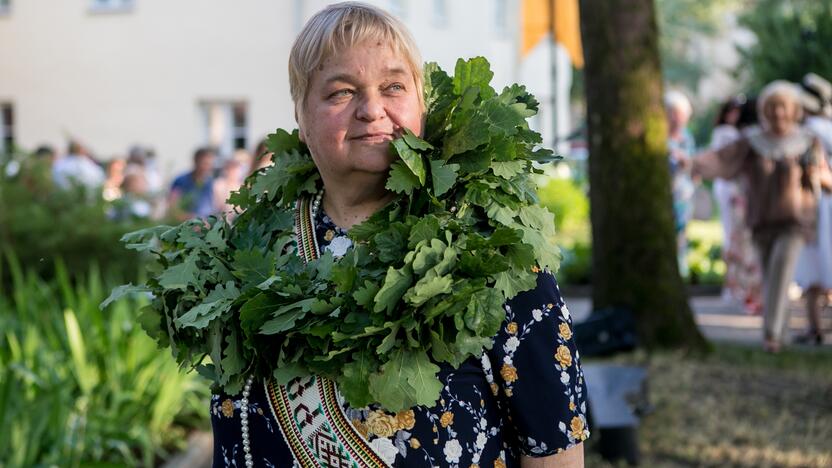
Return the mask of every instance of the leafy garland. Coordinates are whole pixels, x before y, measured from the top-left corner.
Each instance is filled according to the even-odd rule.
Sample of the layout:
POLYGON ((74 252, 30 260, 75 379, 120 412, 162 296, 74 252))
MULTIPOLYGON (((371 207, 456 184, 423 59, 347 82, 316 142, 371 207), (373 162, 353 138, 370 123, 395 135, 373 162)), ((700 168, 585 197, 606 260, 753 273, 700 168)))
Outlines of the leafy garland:
POLYGON ((485 58, 457 61, 454 78, 432 63, 425 67, 426 124, 424 141, 410 132, 391 143, 399 158, 392 166, 386 188, 401 196, 348 233, 355 246, 338 260, 329 253, 305 265, 295 253, 293 206, 299 196, 315 193, 321 180, 305 145, 299 141, 297 132, 278 131, 268 137, 268 149, 274 153, 274 165, 252 176, 230 199, 242 212, 232 224, 223 219, 192 220, 175 227, 161 226, 128 234, 123 238, 128 248, 155 254, 150 278, 143 286, 119 286, 102 307, 124 294, 139 291, 150 292, 154 298, 139 317, 145 330, 163 347, 169 347, 180 365, 193 367, 232 394, 240 391, 246 376, 273 377, 282 385, 301 375, 316 374, 333 379, 350 404, 359 408, 376 401, 391 412, 419 404, 434 405, 441 389, 436 362, 456 366, 489 347, 505 316, 504 301, 536 286, 536 268, 556 268, 559 260, 552 213, 538 206, 530 174, 537 171, 531 163, 555 160, 550 150, 536 148, 541 136, 528 128, 527 119, 537 113, 538 103, 522 86, 512 85, 498 94, 488 85, 493 75, 485 58))

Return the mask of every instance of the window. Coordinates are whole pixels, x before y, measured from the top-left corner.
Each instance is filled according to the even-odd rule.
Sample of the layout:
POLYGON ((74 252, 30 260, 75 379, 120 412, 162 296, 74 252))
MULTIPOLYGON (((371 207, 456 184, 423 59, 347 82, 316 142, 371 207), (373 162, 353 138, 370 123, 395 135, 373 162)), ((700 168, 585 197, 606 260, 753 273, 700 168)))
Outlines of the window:
POLYGON ((0 105, 0 154, 4 154, 12 151, 14 146, 14 114, 12 104, 4 103, 0 105))
POLYGON ((304 0, 295 0, 293 12, 294 12, 293 19, 293 24, 295 32, 298 33, 300 32, 304 24, 304 0))
POLYGON ((11 8, 11 0, 0 0, 0 15, 4 15, 9 13, 11 8))
POLYGON ((407 15, 407 4, 406 0, 390 0, 389 5, 389 11, 395 16, 400 19, 406 19, 407 15))
POLYGON ((205 102, 200 104, 200 111, 202 119, 204 138, 204 144, 216 148, 220 156, 224 158, 231 156, 235 149, 246 149, 248 142, 248 127, 247 106, 246 102, 220 101, 218 102, 205 102))
POLYGON ((432 12, 434 26, 439 28, 443 28, 447 27, 449 23, 448 12, 448 2, 445 0, 433 0, 433 14, 432 12))
POLYGON ((495 26, 496 32, 503 36, 508 33, 508 17, 507 0, 495 0, 495 26))
POLYGON ((94 12, 122 12, 129 11, 134 7, 134 0, 91 0, 90 10, 94 12))

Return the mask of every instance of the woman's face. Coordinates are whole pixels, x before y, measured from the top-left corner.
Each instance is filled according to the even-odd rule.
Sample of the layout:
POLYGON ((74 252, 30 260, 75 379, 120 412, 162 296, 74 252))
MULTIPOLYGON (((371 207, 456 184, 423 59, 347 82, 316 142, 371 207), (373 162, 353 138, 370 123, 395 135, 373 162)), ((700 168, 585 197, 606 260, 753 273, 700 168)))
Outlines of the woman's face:
POLYGON ((772 133, 780 136, 787 135, 796 127, 799 110, 798 104, 792 100, 782 95, 776 94, 768 99, 764 106, 764 116, 768 123, 772 133))
POLYGON ((306 100, 301 106, 298 118, 301 139, 307 144, 324 181, 349 180, 351 175, 370 174, 385 176, 394 158, 390 150, 390 141, 401 135, 406 127, 419 136, 422 129, 422 109, 412 72, 406 61, 388 45, 375 42, 364 42, 327 59, 311 78, 306 100))

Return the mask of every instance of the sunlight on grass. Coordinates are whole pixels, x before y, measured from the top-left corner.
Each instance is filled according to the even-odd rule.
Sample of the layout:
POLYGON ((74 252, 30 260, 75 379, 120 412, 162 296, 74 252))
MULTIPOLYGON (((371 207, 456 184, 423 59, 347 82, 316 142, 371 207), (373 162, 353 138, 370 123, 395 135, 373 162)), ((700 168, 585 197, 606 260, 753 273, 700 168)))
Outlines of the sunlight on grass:
MULTIPOLYGON (((659 467, 727 466, 748 467, 832 467, 832 350, 792 350, 776 355, 767 354, 757 349, 735 345, 715 344, 715 353, 702 357, 685 356, 678 353, 660 353, 650 356, 641 353, 615 358, 616 362, 648 365, 650 400, 656 410, 643 419, 639 431, 642 466, 659 467)), ((587 466, 609 467, 596 453, 588 453, 587 466)))

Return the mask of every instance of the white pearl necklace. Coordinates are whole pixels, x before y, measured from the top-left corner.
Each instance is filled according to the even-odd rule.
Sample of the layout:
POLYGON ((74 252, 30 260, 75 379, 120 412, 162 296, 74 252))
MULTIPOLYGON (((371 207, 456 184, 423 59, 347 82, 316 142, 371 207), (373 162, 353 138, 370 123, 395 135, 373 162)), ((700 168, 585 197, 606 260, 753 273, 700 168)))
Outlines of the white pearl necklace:
POLYGON ((315 220, 320 209, 321 204, 324 193, 324 188, 322 187, 315 195, 312 204, 311 211, 311 215, 313 226, 315 221, 315 220))
POLYGON ((240 404, 241 416, 241 428, 243 444, 243 448, 246 468, 250 468, 254 466, 253 457, 251 453, 251 448, 249 434, 248 413, 249 405, 249 398, 253 381, 253 376, 249 376, 246 382, 242 392, 243 397, 240 404))
MULTIPOLYGON (((242 392, 243 397, 240 402, 241 420, 241 428, 245 465, 248 468, 254 467, 253 457, 251 453, 251 445, 249 433, 248 415, 249 403, 249 397, 251 393, 251 388, 253 381, 253 376, 248 376, 242 392)), ((313 226, 321 205, 324 192, 322 187, 314 197, 311 209, 311 215, 313 226)))

